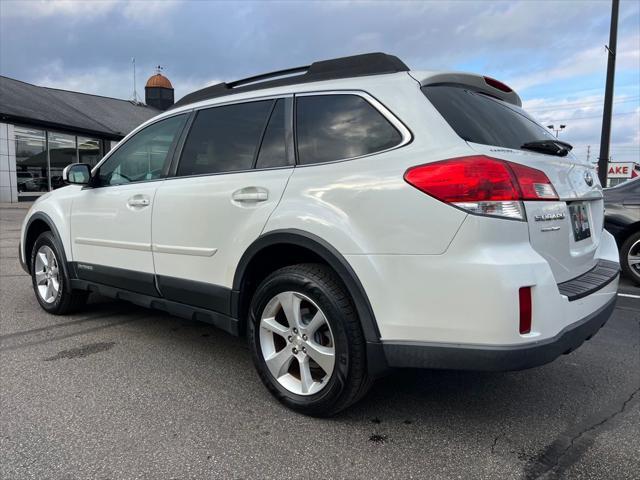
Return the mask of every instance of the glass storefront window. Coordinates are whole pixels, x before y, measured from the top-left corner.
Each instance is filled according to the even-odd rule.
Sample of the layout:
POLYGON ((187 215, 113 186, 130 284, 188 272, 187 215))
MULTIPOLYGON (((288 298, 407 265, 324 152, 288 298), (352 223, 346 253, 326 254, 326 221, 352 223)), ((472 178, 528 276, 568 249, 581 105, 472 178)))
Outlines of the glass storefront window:
POLYGON ((14 130, 16 146, 16 170, 18 195, 23 196, 38 195, 44 192, 48 191, 48 167, 46 147, 46 135, 44 131, 35 129, 16 126, 14 130))
POLYGON ((76 140, 76 136, 53 132, 49 132, 48 139, 50 167, 51 183, 52 190, 64 186, 62 179, 62 171, 69 164, 77 162, 76 140))
POLYGON ((77 138, 78 152, 78 161, 81 163, 86 163, 94 167, 102 157, 101 153, 100 140, 91 138, 78 136, 77 138))
POLYGON ((72 163, 80 162, 95 166, 101 159, 103 155, 103 141, 99 139, 36 129, 15 125, 16 159, 16 170, 18 195, 22 197, 33 196, 64 186, 62 179, 62 172, 65 167, 72 163))

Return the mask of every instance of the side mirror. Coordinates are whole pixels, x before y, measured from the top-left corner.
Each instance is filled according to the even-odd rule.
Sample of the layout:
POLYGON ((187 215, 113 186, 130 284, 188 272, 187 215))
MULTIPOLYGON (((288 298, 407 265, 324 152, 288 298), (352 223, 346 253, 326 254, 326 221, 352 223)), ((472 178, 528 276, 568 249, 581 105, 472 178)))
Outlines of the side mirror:
POLYGON ((62 178, 65 183, 70 184, 85 185, 89 184, 91 177, 91 168, 88 164, 80 163, 75 163, 69 165, 65 167, 62 173, 62 178))

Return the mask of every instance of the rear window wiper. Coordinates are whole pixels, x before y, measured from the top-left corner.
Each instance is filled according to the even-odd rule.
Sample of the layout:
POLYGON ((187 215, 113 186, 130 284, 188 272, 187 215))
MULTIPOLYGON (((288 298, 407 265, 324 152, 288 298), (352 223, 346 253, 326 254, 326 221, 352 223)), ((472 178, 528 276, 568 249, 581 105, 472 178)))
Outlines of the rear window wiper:
POLYGON ((540 140, 538 141, 526 142, 519 148, 535 151, 542 153, 560 156, 562 157, 566 156, 573 147, 568 143, 557 140, 540 140))

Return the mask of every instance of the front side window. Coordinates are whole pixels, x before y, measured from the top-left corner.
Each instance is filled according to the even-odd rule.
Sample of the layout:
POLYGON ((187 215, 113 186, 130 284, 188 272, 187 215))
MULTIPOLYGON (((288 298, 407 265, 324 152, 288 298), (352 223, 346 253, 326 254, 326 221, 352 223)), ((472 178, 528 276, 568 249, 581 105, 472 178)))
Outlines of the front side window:
POLYGON ((100 167, 98 175, 100 185, 103 186, 124 184, 133 182, 146 181, 161 178, 170 160, 168 155, 173 143, 177 138, 186 119, 186 115, 182 114, 159 121, 145 128, 129 139, 114 152, 100 167))
POLYGON ((386 150, 401 143, 402 137, 399 131, 376 109, 368 101, 357 95, 341 94, 339 95, 318 95, 298 97, 296 101, 296 131, 299 163, 304 165, 351 158, 386 150))
POLYGON ((273 100, 268 100, 215 107, 199 111, 194 121, 186 140, 177 170, 177 176, 197 175, 248 170, 252 169, 258 146, 269 115, 273 106, 273 100))

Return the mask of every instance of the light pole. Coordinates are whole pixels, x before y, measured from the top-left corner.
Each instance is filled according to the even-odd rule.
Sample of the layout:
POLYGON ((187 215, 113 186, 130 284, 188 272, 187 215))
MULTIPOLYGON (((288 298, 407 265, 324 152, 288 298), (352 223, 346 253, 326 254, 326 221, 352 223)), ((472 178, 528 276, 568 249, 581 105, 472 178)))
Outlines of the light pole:
POLYGON ((555 135, 557 139, 559 135, 559 132, 565 129, 567 125, 561 124, 560 123, 559 128, 556 129, 554 125, 552 123, 551 125, 547 125, 547 129, 548 128, 553 131, 555 131, 555 135))

